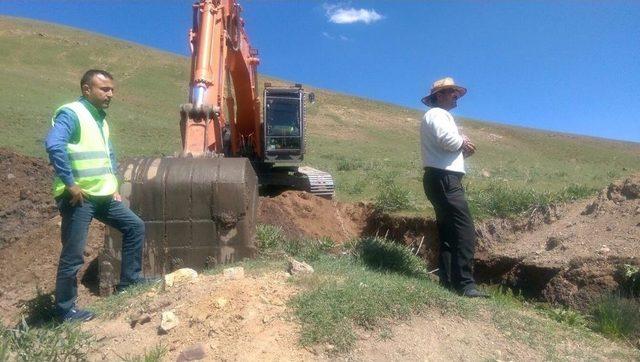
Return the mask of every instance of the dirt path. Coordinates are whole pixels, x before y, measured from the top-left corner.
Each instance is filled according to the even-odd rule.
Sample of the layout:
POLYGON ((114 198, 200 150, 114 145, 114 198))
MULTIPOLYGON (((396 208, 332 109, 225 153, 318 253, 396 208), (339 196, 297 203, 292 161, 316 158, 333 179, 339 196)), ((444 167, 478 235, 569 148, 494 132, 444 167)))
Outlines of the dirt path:
POLYGON ((599 337, 578 340, 569 333, 550 327, 548 333, 555 335, 551 339, 542 339, 545 333, 527 335, 531 332, 531 323, 545 323, 540 317, 530 313, 522 312, 522 320, 514 319, 512 324, 497 323, 494 316, 485 309, 479 315, 469 318, 446 316, 436 313, 425 312, 403 323, 391 322, 391 327, 382 333, 368 334, 363 338, 349 355, 348 359, 358 361, 474 361, 482 360, 509 361, 522 361, 566 359, 571 360, 627 360, 631 356, 639 356, 636 352, 599 337))

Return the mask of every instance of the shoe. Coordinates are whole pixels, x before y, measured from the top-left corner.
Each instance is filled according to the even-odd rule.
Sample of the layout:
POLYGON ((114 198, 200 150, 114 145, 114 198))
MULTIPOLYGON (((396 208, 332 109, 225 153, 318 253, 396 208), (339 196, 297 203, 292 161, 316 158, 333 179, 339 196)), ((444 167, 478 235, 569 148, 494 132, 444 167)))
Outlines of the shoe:
POLYGON ((62 322, 84 322, 92 320, 95 316, 95 314, 87 310, 78 309, 76 308, 72 308, 61 318, 62 322))
POLYGON ((482 292, 475 288, 471 288, 466 290, 462 291, 461 295, 468 298, 488 298, 491 297, 487 294, 482 292))

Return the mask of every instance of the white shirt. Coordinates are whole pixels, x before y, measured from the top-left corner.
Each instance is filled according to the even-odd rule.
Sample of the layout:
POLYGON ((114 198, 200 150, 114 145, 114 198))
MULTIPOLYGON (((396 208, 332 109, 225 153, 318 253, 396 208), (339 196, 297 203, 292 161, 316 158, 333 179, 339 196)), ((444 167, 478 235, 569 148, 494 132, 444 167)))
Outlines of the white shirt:
POLYGON ((459 132, 452 115, 447 111, 441 108, 434 107, 425 113, 421 123, 421 151, 423 166, 436 168, 465 173, 464 160, 462 153, 461 147, 463 143, 463 139, 459 132))

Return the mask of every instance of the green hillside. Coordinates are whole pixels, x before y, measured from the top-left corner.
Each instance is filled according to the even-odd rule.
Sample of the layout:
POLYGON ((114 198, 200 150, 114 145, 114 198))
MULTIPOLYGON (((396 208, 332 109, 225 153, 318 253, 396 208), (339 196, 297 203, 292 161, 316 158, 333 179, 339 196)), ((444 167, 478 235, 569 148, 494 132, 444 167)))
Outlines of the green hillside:
MULTIPOLYGON (((118 156, 173 154, 179 148, 178 105, 186 101, 189 66, 187 58, 71 28, 21 19, 0 17, 0 129, 0 145, 25 154, 46 157, 42 145, 54 108, 78 96, 79 78, 87 68, 105 68, 113 73, 117 82, 117 95, 108 112, 118 156)), ((465 131, 478 145, 478 153, 469 160, 469 193, 475 210, 481 215, 501 214, 488 209, 501 207, 500 201, 527 203, 537 202, 546 195, 584 196, 605 185, 611 180, 637 171, 639 167, 640 144, 619 142, 511 127, 464 118, 461 123, 465 131)), ((422 193, 418 130, 422 112, 306 86, 316 93, 317 102, 308 109, 308 145, 307 164, 332 173, 336 179, 339 201, 375 200, 381 189, 397 198, 387 202, 398 204, 401 212, 422 213, 429 208, 422 193)), ((276 81, 263 76, 262 81, 276 81)))

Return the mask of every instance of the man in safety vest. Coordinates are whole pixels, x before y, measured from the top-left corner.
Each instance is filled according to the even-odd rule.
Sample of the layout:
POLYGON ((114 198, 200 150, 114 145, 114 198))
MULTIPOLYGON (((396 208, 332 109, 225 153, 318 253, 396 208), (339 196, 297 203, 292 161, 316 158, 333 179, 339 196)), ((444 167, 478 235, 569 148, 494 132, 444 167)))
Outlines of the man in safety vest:
POLYGON ((116 175, 117 166, 109 136, 109 128, 107 123, 105 110, 109 105, 114 93, 114 83, 112 75, 103 70, 89 70, 83 76, 80 83, 82 95, 77 101, 63 105, 54 112, 51 128, 45 142, 48 154, 56 173, 53 185, 53 193, 62 218, 61 233, 62 248, 57 272, 55 296, 56 312, 62 321, 85 321, 94 318, 93 312, 76 308, 77 288, 77 273, 83 264, 83 257, 90 221, 95 218, 120 231, 123 235, 121 277, 117 288, 121 289, 141 281, 141 264, 144 235, 144 222, 121 202, 116 175))

